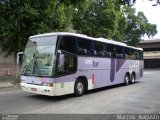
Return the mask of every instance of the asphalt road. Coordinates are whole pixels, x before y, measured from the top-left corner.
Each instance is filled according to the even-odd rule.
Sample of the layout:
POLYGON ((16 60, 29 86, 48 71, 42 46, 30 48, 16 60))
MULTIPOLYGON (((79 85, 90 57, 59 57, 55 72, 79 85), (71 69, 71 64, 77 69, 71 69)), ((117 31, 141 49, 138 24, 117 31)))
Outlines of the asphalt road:
POLYGON ((104 88, 90 91, 85 95, 80 97, 75 97, 72 95, 68 95, 57 97, 52 97, 40 95, 24 92, 20 90, 14 90, 6 92, 7 91, 1 91, 0 94, 0 113, 19 113, 28 114, 32 113, 32 114, 36 113, 41 114, 46 113, 57 114, 55 113, 62 114, 98 114, 121 113, 160 113, 160 70, 149 70, 144 72, 144 77, 135 83, 135 84, 127 86, 119 85, 104 88))

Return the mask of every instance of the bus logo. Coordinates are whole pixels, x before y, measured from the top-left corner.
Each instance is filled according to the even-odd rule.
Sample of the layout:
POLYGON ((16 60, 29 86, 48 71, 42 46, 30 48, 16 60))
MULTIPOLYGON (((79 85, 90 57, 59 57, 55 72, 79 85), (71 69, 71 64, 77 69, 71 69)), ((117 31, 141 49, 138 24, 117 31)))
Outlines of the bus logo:
POLYGON ((100 62, 96 62, 90 59, 85 59, 85 64, 89 65, 93 65, 93 67, 98 67, 99 63, 100 62))
POLYGON ((99 63, 100 62, 94 62, 93 60, 93 67, 98 67, 99 63))
POLYGON ((85 64, 92 64, 94 62, 90 59, 85 59, 85 64))

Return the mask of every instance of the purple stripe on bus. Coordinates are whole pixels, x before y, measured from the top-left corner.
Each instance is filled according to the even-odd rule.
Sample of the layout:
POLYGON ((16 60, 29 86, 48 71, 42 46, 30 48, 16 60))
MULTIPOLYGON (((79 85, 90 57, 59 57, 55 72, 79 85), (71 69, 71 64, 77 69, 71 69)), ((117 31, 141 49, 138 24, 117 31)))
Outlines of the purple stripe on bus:
POLYGON ((123 65, 125 63, 126 59, 117 59, 116 62, 116 72, 118 72, 123 65))
POLYGON ((115 76, 117 72, 120 70, 120 68, 122 67, 126 60, 125 59, 115 59, 115 58, 113 58, 111 59, 111 68, 110 68, 111 70, 110 70, 110 81, 113 82, 115 78, 115 76), (117 70, 115 71, 115 69, 117 70), (115 73, 116 72, 116 73, 115 73))
POLYGON ((113 82, 115 78, 115 65, 116 59, 115 58, 111 58, 111 62, 110 73, 110 81, 113 82))

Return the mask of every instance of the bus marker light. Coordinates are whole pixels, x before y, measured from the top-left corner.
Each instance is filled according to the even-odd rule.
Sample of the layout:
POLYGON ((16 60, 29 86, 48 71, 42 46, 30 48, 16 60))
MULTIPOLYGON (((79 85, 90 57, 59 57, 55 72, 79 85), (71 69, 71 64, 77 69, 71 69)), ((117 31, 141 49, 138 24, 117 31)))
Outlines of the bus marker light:
POLYGON ((92 75, 92 84, 94 84, 94 72, 92 75))

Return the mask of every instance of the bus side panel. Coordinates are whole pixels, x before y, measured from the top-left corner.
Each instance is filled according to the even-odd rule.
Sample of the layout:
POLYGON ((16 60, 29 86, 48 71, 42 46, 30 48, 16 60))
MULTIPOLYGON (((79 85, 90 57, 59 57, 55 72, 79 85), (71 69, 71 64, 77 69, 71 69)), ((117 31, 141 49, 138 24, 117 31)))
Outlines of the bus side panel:
POLYGON ((131 74, 133 72, 137 73, 136 74, 136 79, 138 79, 142 76, 140 76, 141 72, 139 71, 142 71, 141 66, 143 66, 143 61, 137 60, 118 59, 112 58, 113 59, 108 58, 84 57, 78 57, 78 69, 76 77, 77 76, 86 76, 88 80, 94 80, 90 86, 93 86, 93 88, 97 88, 106 86, 113 85, 121 83, 125 82, 124 81, 125 74, 128 72, 131 74), (94 75, 94 79, 93 77, 94 75))
POLYGON ((56 95, 62 95, 67 94, 74 93, 74 86, 76 78, 75 74, 69 74, 71 75, 66 75, 59 77, 56 78, 56 87, 55 85, 56 89, 56 93, 55 91, 56 95))
POLYGON ((136 80, 137 80, 143 77, 143 60, 137 60, 135 64, 136 70, 135 69, 136 75, 136 80))
POLYGON ((122 72, 122 69, 119 69, 119 76, 117 77, 116 74, 116 59, 105 58, 87 57, 79 57, 78 60, 78 71, 76 76, 86 76, 88 80, 91 80, 95 82, 91 82, 93 83, 88 85, 94 87, 90 89, 98 88, 111 85, 122 83, 122 79, 124 79, 124 75, 122 74, 124 70, 122 72), (119 79, 115 79, 117 78, 118 78, 119 79), (94 75, 94 79, 93 77, 94 75))

